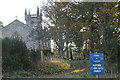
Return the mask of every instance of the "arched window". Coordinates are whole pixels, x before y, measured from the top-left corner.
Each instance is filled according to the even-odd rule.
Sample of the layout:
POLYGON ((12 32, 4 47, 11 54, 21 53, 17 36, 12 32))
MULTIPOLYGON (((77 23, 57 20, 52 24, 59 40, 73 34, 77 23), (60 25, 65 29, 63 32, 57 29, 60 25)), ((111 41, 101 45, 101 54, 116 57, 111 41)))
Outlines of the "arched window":
POLYGON ((17 38, 22 39, 21 35, 17 32, 14 32, 11 37, 12 38, 17 38))

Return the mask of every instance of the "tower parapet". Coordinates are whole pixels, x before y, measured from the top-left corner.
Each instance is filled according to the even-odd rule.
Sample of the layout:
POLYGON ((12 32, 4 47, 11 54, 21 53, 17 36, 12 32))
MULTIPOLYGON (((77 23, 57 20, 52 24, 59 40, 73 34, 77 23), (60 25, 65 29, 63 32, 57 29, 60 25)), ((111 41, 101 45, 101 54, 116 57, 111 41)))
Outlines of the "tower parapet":
POLYGON ((27 25, 33 28, 34 28, 39 25, 42 29, 41 21, 42 23, 42 11, 39 12, 39 7, 37 7, 37 13, 35 14, 30 14, 30 10, 29 9, 29 14, 27 14, 27 9, 25 9, 25 20, 27 25))
POLYGON ((39 17, 39 7, 37 7, 37 17, 39 17))
POLYGON ((25 7, 25 20, 27 20, 27 9, 25 7))

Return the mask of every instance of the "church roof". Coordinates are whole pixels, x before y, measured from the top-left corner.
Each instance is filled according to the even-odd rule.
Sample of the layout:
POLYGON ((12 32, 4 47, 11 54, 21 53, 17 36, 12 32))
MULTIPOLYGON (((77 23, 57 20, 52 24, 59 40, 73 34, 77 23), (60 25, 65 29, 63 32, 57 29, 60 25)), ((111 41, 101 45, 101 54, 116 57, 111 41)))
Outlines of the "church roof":
POLYGON ((15 28, 19 27, 22 27, 27 30, 30 31, 33 29, 30 27, 26 24, 25 24, 22 22, 16 19, 16 20, 13 21, 4 27, 3 30, 8 28, 11 27, 15 27, 13 28, 17 27, 15 28))
POLYGON ((10 23, 3 28, 5 28, 10 25, 15 23, 19 23, 23 25, 27 25, 22 22, 16 19, 10 23))

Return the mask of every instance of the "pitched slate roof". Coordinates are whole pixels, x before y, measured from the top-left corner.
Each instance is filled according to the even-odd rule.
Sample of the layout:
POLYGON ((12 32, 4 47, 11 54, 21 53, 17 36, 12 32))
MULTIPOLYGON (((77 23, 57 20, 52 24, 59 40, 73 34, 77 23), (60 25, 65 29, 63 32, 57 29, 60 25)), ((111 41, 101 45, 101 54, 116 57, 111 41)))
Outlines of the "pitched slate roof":
POLYGON ((28 27, 30 31, 31 30, 33 29, 30 27, 26 24, 25 24, 22 22, 16 19, 10 23, 3 28, 4 29, 10 26, 11 25, 17 24, 23 26, 23 27, 28 29, 28 27))

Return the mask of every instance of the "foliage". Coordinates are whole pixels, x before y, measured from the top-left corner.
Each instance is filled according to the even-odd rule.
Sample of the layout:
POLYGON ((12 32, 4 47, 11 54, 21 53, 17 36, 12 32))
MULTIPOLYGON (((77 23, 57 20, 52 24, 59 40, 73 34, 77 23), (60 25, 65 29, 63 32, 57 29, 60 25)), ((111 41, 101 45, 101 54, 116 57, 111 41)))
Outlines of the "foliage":
POLYGON ((11 73, 9 72, 3 74, 4 77, 19 77, 17 78, 21 77, 25 77, 36 76, 41 76, 42 74, 38 71, 26 71, 22 70, 24 71, 16 71, 11 73))
MULTIPOLYGON (((84 78, 84 80, 93 80, 93 78, 96 78, 96 75, 91 75, 90 73, 90 69, 87 69, 86 71, 79 74, 72 74, 59 76, 55 76, 54 78, 84 78)), ((98 78, 111 78, 110 74, 106 73, 109 75, 103 74, 105 75, 99 75, 98 78)), ((113 73, 112 79, 113 78, 119 78, 119 75, 117 73, 113 73)), ((75 72, 79 71, 80 70, 76 70, 75 72)))
POLYGON ((3 74, 4 77, 26 77, 35 76, 39 76, 43 77, 43 75, 50 74, 56 74, 60 72, 64 71, 69 68, 70 68, 70 66, 67 62, 59 60, 57 61, 59 62, 55 63, 50 61, 42 63, 43 62, 39 62, 35 65, 28 71, 23 70, 19 71, 9 72, 3 74))
POLYGON ((35 64, 39 61, 41 56, 40 55, 40 51, 38 50, 31 49, 30 53, 30 57, 33 64, 35 63, 35 64))
POLYGON ((43 52, 45 56, 49 56, 54 54, 54 53, 50 51, 52 50, 43 50, 43 52))
MULTIPOLYGON (((80 74, 72 74, 60 76, 55 76, 55 78, 84 78, 84 80, 91 80, 90 78, 95 78, 95 75, 91 75, 89 71, 91 71, 89 69, 84 72, 80 74), (88 77, 90 79, 87 79, 88 77), (85 78, 86 78, 86 79, 85 79, 85 78)), ((78 72, 80 70, 76 70, 73 72, 78 72)))
POLYGON ((57 73, 61 71, 59 68, 57 68, 57 65, 54 64, 51 64, 52 63, 46 65, 44 64, 44 67, 40 70, 42 73, 44 73, 44 74, 53 74, 53 73, 57 73), (47 65, 48 65, 48 66, 47 65), (49 66, 49 67, 48 67, 49 66))
POLYGON ((75 69, 75 70, 70 73, 77 73, 81 70, 79 69, 75 69))
POLYGON ((64 61, 63 61, 57 65, 59 66, 59 67, 65 70, 70 68, 72 66, 70 64, 64 61))
POLYGON ((77 62, 76 68, 81 69, 82 66, 80 62, 77 62))
POLYGON ((67 31, 66 26, 69 27, 70 23, 69 19, 68 21, 68 16, 66 16, 66 12, 62 11, 62 9, 68 4, 64 4, 66 5, 59 3, 61 4, 57 3, 54 4, 54 2, 50 1, 50 3, 46 4, 48 5, 44 7, 44 11, 45 15, 49 20, 48 21, 50 22, 45 21, 46 24, 48 24, 50 28, 49 32, 51 37, 55 42, 58 47, 59 50, 58 50, 60 54, 60 57, 64 57, 64 52, 66 51, 68 50, 68 44, 70 40, 69 38, 70 36, 68 30, 67 31), (51 26, 50 24, 52 23, 54 26, 51 26), (66 43, 67 46, 64 45, 65 41, 66 43), (65 48, 66 48, 65 51, 62 50, 65 48), (65 20, 64 22, 62 21, 65 20))
POLYGON ((112 63, 117 61, 118 58, 117 57, 119 49, 118 50, 119 46, 119 42, 117 38, 118 38, 118 35, 114 27, 107 27, 105 30, 104 39, 103 44, 101 46, 100 51, 102 51, 105 55, 105 56, 107 59, 107 61, 112 62, 112 63), (102 46, 103 46, 103 47, 102 48, 102 46), (116 58, 115 59, 115 57, 116 57, 116 58))
POLYGON ((6 38, 2 40, 2 54, 3 52, 2 56, 3 58, 9 55, 10 53, 11 41, 9 38, 6 38))
POLYGON ((4 72, 6 72, 10 71, 23 70, 28 70, 28 68, 29 68, 31 63, 29 57, 28 52, 29 54, 29 51, 26 46, 24 42, 21 40, 16 38, 16 39, 5 38, 3 39, 2 40, 2 47, 3 45, 2 50, 2 55, 3 53, 2 58, 2 65, 3 69, 2 69, 4 74, 4 72))
POLYGON ((117 57, 119 49, 119 33, 120 35, 119 26, 119 22, 120 24, 119 20, 118 22, 120 13, 119 10, 120 2, 104 3, 94 3, 96 2, 90 3, 76 2, 66 3, 62 2, 62 3, 57 2, 59 3, 50 2, 53 3, 49 6, 48 4, 47 7, 45 9, 45 15, 49 20, 51 23, 55 25, 54 27, 50 27, 51 32, 53 32, 55 33, 51 35, 55 37, 53 38, 58 44, 56 45, 63 45, 58 47, 62 49, 64 48, 63 42, 64 43, 69 43, 74 42, 77 47, 78 47, 79 51, 83 46, 85 43, 85 47, 87 50, 91 49, 91 51, 96 52, 101 52, 105 54, 106 60, 110 61, 111 62, 116 62, 117 60, 118 59, 113 57, 117 57), (65 38, 61 38, 64 36, 65 36, 65 38))
POLYGON ((68 60, 63 60, 70 65, 72 65, 72 61, 68 60))
POLYGON ((88 60, 84 60, 86 65, 86 66, 90 66, 90 61, 88 60))
POLYGON ((51 62, 45 62, 43 63, 39 62, 37 66, 35 66, 37 67, 33 69, 36 71, 39 71, 44 74, 52 74, 61 72, 65 70, 71 66, 67 63, 65 62, 61 62, 61 61, 57 63, 51 62))
MULTIPOLYGON (((36 64, 39 60, 40 62, 41 54, 40 56, 41 52, 42 51, 38 50, 31 49, 30 54, 31 61, 36 64)), ((52 50, 43 50, 43 54, 47 57, 50 57, 48 56, 55 54, 50 51, 52 50)))

